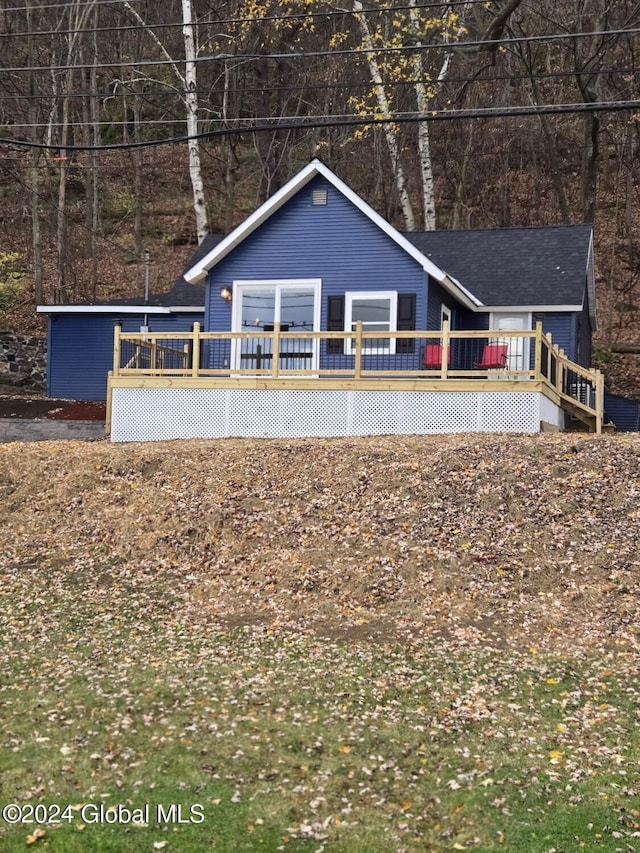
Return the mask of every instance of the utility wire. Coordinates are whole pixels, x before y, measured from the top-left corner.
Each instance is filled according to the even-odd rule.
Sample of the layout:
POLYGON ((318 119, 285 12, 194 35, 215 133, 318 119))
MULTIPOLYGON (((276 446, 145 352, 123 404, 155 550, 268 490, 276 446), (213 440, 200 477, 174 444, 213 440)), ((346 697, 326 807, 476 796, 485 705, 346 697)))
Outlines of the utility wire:
MULTIPOLYGON (((44 101, 51 103, 65 98, 80 99, 96 96, 105 103, 120 97, 141 97, 148 101, 154 98, 174 97, 180 93, 174 86, 157 81, 153 81, 168 87, 163 90, 136 90, 128 88, 120 94, 117 90, 120 85, 126 87, 127 81, 117 80, 116 91, 110 90, 95 93, 78 91, 55 94, 30 95, 24 94, 0 94, 0 101, 44 101)), ((549 80, 575 78, 577 72, 573 70, 514 74, 504 74, 485 77, 475 75, 464 77, 448 77, 441 83, 429 78, 412 78, 395 81, 387 84, 395 89, 415 85, 419 83, 426 85, 452 85, 485 84, 510 81, 549 80)), ((372 90, 373 84, 369 81, 356 82, 351 80, 346 82, 285 85, 230 87, 225 90, 227 94, 248 94, 258 92, 328 92, 346 89, 361 89, 372 90)), ((634 75, 640 73, 640 68, 616 66, 592 70, 589 75, 596 77, 607 75, 634 75)), ((193 90, 198 96, 209 97, 212 93, 211 88, 193 90)), ((115 85, 111 81, 108 86, 115 85)))
MULTIPOLYGON (((287 15, 271 15, 260 17, 245 17, 227 18, 197 21, 192 25, 196 28, 202 28, 208 26, 217 28, 230 24, 250 23, 254 24, 287 22, 320 18, 324 19, 349 17, 354 13, 350 10, 346 9, 342 11, 311 12, 287 15)), ((469 4, 486 6, 486 0, 460 0, 460 2, 444 2, 420 4, 412 6, 385 7, 365 9, 357 14, 376 15, 412 10, 422 10, 460 6, 469 4)), ((125 24, 127 25, 84 28, 81 33, 88 34, 108 32, 130 32, 152 30, 183 29, 183 21, 166 23, 125 24)), ((0 39, 4 38, 52 35, 67 35, 76 33, 75 29, 56 29, 52 30, 25 31, 6 33, 0 33, 0 39)), ((42 7, 34 7, 31 11, 39 11, 42 7)))
MULTIPOLYGON (((461 42, 443 42, 435 44, 406 45, 393 47, 383 46, 375 46, 371 48, 348 48, 341 50, 308 51, 281 53, 252 53, 242 54, 222 53, 206 56, 196 57, 194 61, 198 63, 225 61, 241 62, 274 60, 289 60, 387 54, 401 54, 409 52, 437 50, 451 52, 469 48, 498 49, 503 46, 514 44, 564 41, 588 38, 629 35, 638 35, 640 28, 623 28, 619 29, 588 31, 577 33, 557 33, 545 35, 512 37, 492 40, 473 40, 461 42)), ((2 69, 7 73, 14 73, 38 71, 56 72, 74 69, 81 70, 104 68, 134 68, 150 66, 175 65, 180 60, 139 60, 128 62, 117 61, 108 63, 97 63, 37 66, 9 66, 2 69)))
MULTIPOLYGON (((429 111, 425 116, 420 117, 413 111, 394 112, 392 118, 383 120, 383 123, 392 123, 397 121, 412 120, 416 121, 425 120, 429 121, 439 117, 445 111, 435 108, 433 112, 429 111)), ((228 125, 232 122, 253 122, 254 118, 238 118, 230 120, 211 115, 199 117, 197 121, 198 125, 228 125)), ((185 117, 176 116, 168 118, 150 119, 145 119, 140 123, 145 127, 179 125, 184 125, 186 121, 185 117)), ((105 120, 91 123, 91 127, 122 127, 132 125, 132 120, 105 120)), ((39 129, 51 127, 50 122, 28 123, 12 122, 9 126, 13 129, 39 129)), ((506 111, 530 108, 526 107, 504 105, 503 107, 487 108, 477 108, 471 112, 476 112, 480 118, 483 113, 502 109, 506 111)), ((345 120, 350 120, 354 118, 353 112, 347 113, 334 113, 323 118, 339 123, 345 120)), ((567 107, 578 106, 582 105, 565 105, 541 104, 530 107, 540 111, 547 110, 551 112, 567 107)), ((640 101, 610 101, 600 109, 613 109, 612 105, 619 103, 640 104, 640 101)), ((88 124, 83 121, 70 121, 65 125, 70 128, 85 128, 88 124)), ((456 118, 459 113, 470 112, 470 110, 454 110, 450 109, 446 111, 446 117, 456 118)), ((362 122, 367 125, 370 119, 364 118, 362 122)), ((618 109, 631 109, 635 106, 623 107, 618 109)), ((274 129, 279 129, 279 123, 274 129)), ((589 111, 594 108, 588 107, 589 111)), ((57 127, 57 123, 52 126, 57 127)))
POLYGON ((25 148, 70 152, 85 151, 129 150, 143 148, 250 133, 272 133, 284 130, 303 130, 395 124, 459 120, 472 120, 539 115, 562 115, 595 112, 611 112, 640 109, 640 100, 630 100, 593 103, 547 105, 430 111, 427 115, 415 113, 405 113, 382 118, 374 115, 335 119, 331 117, 290 121, 278 119, 259 124, 252 124, 253 119, 236 120, 235 126, 205 132, 190 136, 184 136, 130 143, 107 143, 103 145, 69 145, 37 143, 32 141, 0 137, 0 144, 25 148))
MULTIPOLYGON (((66 8, 69 6, 69 2, 62 2, 58 3, 34 6, 33 5, 9 7, 0 10, 5 14, 9 12, 38 12, 45 9, 66 8)), ((94 4, 98 6, 115 5, 119 5, 123 0, 93 0, 94 4)), ((139 2, 139 0, 129 0, 129 2, 139 2)))
MULTIPOLYGON (((318 18, 329 19, 336 17, 347 17, 353 14, 351 10, 346 9, 338 11, 328 9, 322 12, 307 12, 284 15, 273 15, 225 18, 195 21, 193 27, 213 26, 217 27, 228 24, 251 23, 256 24, 305 20, 318 18)), ((487 0, 460 0, 453 2, 432 2, 411 6, 383 7, 364 9, 357 14, 366 14, 377 15, 400 11, 451 8, 456 6, 475 5, 487 7, 487 0)), ((113 27, 87 28, 82 30, 83 33, 90 33, 108 31, 131 31, 151 29, 155 30, 171 28, 183 28, 183 21, 166 23, 158 22, 151 22, 113 27)), ((34 35, 73 34, 76 30, 51 30, 47 31, 27 31, 10 34, 0 34, 3 36, 16 35, 23 36, 34 35)), ((26 7, 16 7, 2 11, 27 11, 38 12, 43 9, 50 8, 66 7, 69 3, 62 3, 51 6, 26 7)), ((105 0, 105 4, 109 2, 121 2, 121 0, 105 0)))

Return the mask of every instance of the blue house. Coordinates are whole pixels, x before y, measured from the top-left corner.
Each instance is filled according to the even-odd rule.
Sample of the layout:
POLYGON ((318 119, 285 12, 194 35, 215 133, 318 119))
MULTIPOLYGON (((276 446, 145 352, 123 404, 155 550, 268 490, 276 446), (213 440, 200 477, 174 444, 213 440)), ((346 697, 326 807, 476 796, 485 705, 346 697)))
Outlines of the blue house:
POLYGON ((83 312, 63 306, 42 307, 50 315, 50 394, 73 397, 81 387, 70 378, 79 349, 96 368, 81 389, 86 400, 104 396, 107 351, 114 347, 108 333, 116 326, 115 360, 108 388, 113 440, 234 435, 326 435, 460 431, 536 431, 543 426, 562 430, 569 412, 600 424, 602 404, 601 378, 591 368, 591 336, 596 324, 592 228, 585 225, 447 232, 402 233, 389 224, 321 162, 315 159, 227 236, 208 235, 171 293, 156 299, 154 314, 147 305, 90 307, 83 312), (94 343, 103 333, 109 339, 100 350, 94 343))
MULTIPOLYGON (((320 162, 315 160, 226 238, 212 237, 200 247, 200 257, 184 273, 187 282, 206 283, 205 330, 236 332, 280 323, 288 328, 349 332, 358 319, 368 328, 382 330, 441 329, 444 319, 452 330, 533 330, 537 320, 572 361, 589 368, 591 361, 591 337, 596 325, 592 228, 586 225, 468 231, 398 232, 320 162)), ((529 353, 513 352, 508 357, 527 367, 529 353)), ((337 341, 325 354, 335 356, 341 349, 337 341)), ((234 354, 218 352, 223 361, 234 354)))

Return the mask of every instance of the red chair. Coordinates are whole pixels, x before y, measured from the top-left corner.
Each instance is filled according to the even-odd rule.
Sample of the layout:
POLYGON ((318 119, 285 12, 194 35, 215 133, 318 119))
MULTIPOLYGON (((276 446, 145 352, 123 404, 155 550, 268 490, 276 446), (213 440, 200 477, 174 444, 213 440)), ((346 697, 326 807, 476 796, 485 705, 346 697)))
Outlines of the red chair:
POLYGON ((480 362, 474 363, 474 368, 485 369, 501 369, 506 367, 508 362, 508 356, 509 344, 487 344, 484 348, 480 362))
MULTIPOLYGON (((424 360, 423 364, 426 369, 440 369, 442 365, 442 344, 427 344, 425 347, 424 360)), ((447 349, 447 364, 450 364, 451 349, 449 345, 447 349)))

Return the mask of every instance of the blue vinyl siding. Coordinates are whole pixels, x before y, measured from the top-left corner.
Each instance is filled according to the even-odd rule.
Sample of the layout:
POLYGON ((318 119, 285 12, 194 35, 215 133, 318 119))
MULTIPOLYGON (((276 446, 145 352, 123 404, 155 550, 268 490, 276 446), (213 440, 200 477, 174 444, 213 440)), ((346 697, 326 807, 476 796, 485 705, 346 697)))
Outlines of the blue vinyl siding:
MULTIPOLYGON (((122 330, 126 332, 138 331, 144 320, 144 315, 119 315, 116 310, 113 314, 68 314, 50 315, 48 329, 47 373, 47 397, 82 400, 106 400, 107 372, 112 369, 113 355, 113 329, 118 319, 122 320, 122 330)), ((190 331, 194 322, 202 322, 202 312, 162 315, 149 315, 148 322, 150 331, 190 331)))
POLYGON ((437 281, 429 277, 427 317, 427 323, 425 328, 429 330, 433 329, 438 330, 441 328, 441 306, 444 304, 451 310, 452 314, 451 329, 457 329, 458 316, 460 312, 465 310, 453 298, 437 281))
POLYGON ((604 398, 605 417, 608 422, 612 422, 617 430, 626 432, 633 431, 640 431, 640 401, 627 398, 606 392, 604 398))
POLYGON ((578 363, 585 364, 577 359, 577 345, 576 341, 577 323, 576 315, 574 313, 562 312, 551 312, 545 314, 543 318, 543 332, 551 334, 553 344, 564 350, 564 354, 570 359, 578 363))
POLYGON ((576 336, 577 347, 576 350, 576 362, 584 366, 590 367, 592 362, 592 331, 591 320, 589 314, 587 297, 585 293, 585 300, 583 310, 577 315, 576 320, 577 325, 576 336))
POLYGON ((490 317, 488 313, 484 312, 475 313, 461 308, 457 313, 456 317, 455 328, 462 331, 484 330, 489 328, 489 323, 490 317))
POLYGON ((234 280, 302 279, 319 278, 322 282, 321 309, 321 329, 327 329, 327 298, 332 295, 341 295, 348 291, 393 290, 402 293, 416 293, 416 327, 423 327, 426 320, 426 274, 421 266, 328 182, 319 176, 301 190, 213 269, 209 275, 206 307, 205 328, 212 331, 228 331, 231 327, 231 304, 220 298, 220 288, 232 285, 234 280), (327 189, 327 204, 314 206, 311 202, 313 190, 327 189))

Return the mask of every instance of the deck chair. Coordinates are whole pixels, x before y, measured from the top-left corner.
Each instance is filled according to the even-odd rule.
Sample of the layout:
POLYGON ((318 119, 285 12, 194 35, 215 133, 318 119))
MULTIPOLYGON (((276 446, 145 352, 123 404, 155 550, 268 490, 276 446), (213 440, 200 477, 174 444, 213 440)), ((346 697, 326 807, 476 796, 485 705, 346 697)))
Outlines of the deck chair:
POLYGON ((501 369, 507 367, 508 357, 508 352, 509 348, 508 344, 489 344, 484 346, 481 361, 473 364, 475 368, 484 369, 501 369))
MULTIPOLYGON (((427 369, 439 369, 442 365, 442 344, 427 344, 425 347, 423 366, 427 369)), ((447 364, 450 364, 451 350, 450 345, 447 350, 447 364)))

